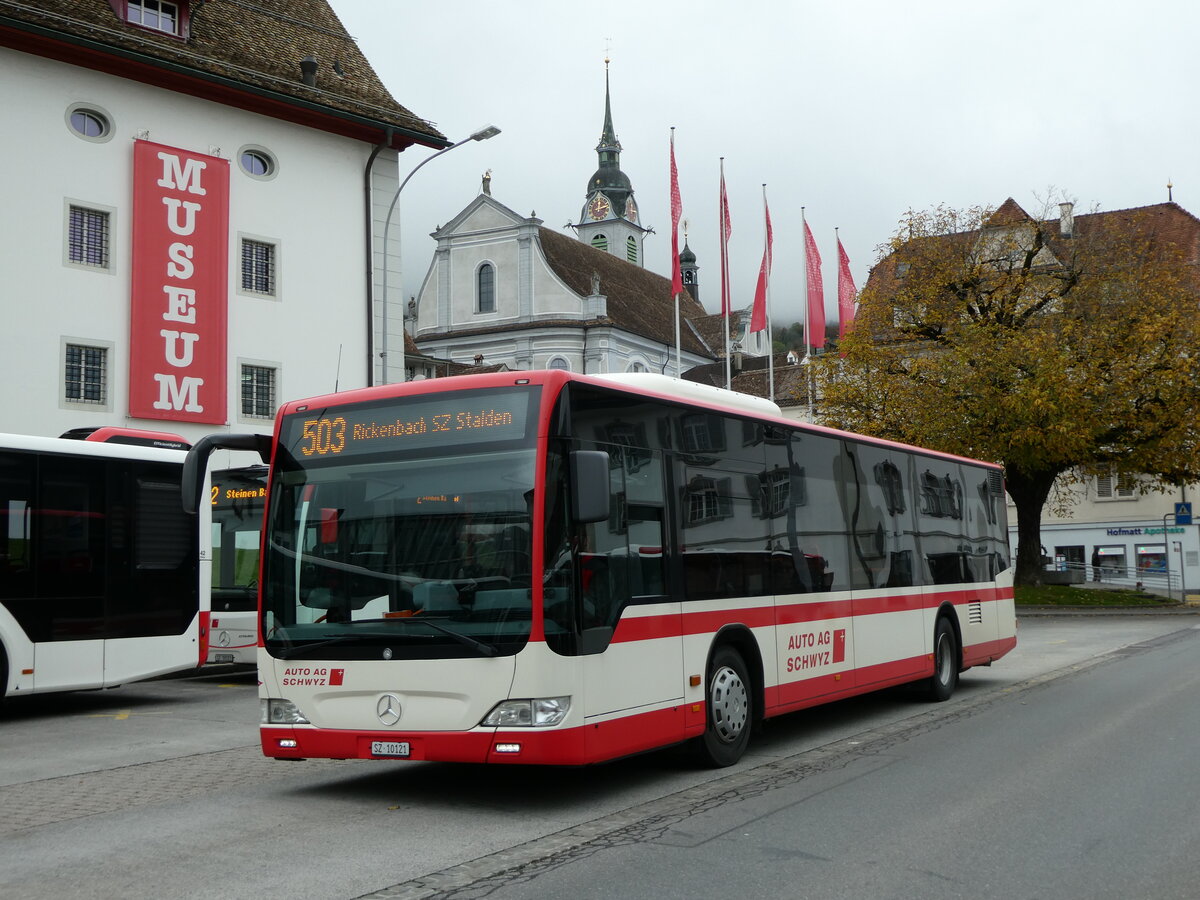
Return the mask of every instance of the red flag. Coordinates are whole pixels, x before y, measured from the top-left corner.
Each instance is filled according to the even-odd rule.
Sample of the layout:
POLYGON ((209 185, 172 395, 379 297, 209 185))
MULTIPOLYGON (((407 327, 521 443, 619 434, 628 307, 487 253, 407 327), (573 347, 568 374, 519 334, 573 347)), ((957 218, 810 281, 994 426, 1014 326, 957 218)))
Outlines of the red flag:
POLYGON ((671 242, 672 264, 672 296, 676 296, 684 291, 679 260, 678 235, 678 230, 682 209, 674 147, 674 133, 672 128, 670 147, 670 209, 672 228, 671 242))
POLYGON ((764 331, 767 327, 767 288, 769 281, 773 258, 773 234, 769 211, 764 194, 764 209, 766 228, 766 243, 755 292, 750 329, 751 333, 764 331))
POLYGON ((823 348, 825 343, 825 319, 823 289, 821 274, 821 258, 810 228, 805 221, 806 270, 807 276, 807 307, 809 328, 808 333, 809 345, 815 348, 823 348))
POLYGON ((839 339, 843 338, 850 329, 854 320, 857 290, 851 274, 848 257, 838 237, 839 270, 838 285, 839 339))
POLYGON ((726 317, 730 316, 731 304, 728 273, 728 242, 731 231, 731 224, 722 162, 720 185, 721 245, 721 314, 726 317))

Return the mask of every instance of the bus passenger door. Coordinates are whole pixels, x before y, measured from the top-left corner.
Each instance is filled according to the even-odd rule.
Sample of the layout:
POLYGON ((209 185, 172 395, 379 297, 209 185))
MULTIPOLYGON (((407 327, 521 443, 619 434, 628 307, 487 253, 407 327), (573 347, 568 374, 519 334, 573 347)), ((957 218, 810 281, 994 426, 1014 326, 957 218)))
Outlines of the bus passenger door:
POLYGON ((584 715, 589 728, 589 752, 594 756, 616 756, 677 739, 672 730, 683 728, 678 709, 683 697, 680 604, 666 595, 666 511, 661 452, 609 445, 610 514, 608 520, 581 526, 582 536, 576 559, 581 606, 581 659, 584 677, 584 715))
POLYGON ((850 544, 850 568, 856 664, 856 684, 862 686, 911 678, 923 674, 928 663, 927 650, 931 628, 925 608, 928 602, 921 587, 921 562, 915 524, 918 504, 913 487, 912 457, 885 447, 848 443, 840 464, 841 503, 850 544))

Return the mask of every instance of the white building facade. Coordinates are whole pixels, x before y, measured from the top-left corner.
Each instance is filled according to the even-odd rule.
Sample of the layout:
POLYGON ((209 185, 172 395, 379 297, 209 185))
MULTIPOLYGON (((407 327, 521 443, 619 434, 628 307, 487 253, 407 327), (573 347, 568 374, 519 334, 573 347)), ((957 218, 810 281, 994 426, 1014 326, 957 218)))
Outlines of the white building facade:
MULTIPOLYGON (((191 440, 207 432, 266 430, 280 401, 379 381, 383 217, 396 188, 398 151, 415 142, 438 148, 447 142, 397 104, 376 107, 344 94, 330 64, 387 96, 353 42, 330 28, 339 24, 326 3, 303 0, 292 11, 298 23, 244 21, 229 34, 230 18, 263 15, 250 9, 205 9, 167 34, 124 20, 107 0, 44 0, 39 4, 0 4, 0 82, 9 86, 0 188, 7 201, 5 239, 0 245, 0 300, 8 325, 0 397, 9 419, 1 430, 51 436, 76 428, 114 425, 175 432, 191 440), (228 48, 242 34, 250 44, 266 24, 297 54, 277 71, 240 69, 222 56, 242 58, 253 47, 228 48), (304 48, 314 57, 306 70, 301 64, 304 48), (152 398, 137 400, 148 384, 152 398)), ((399 291, 390 314, 397 340, 404 341, 399 291)), ((130 1, 127 15, 152 8, 130 1)))
MULTIPOLYGON (((1067 503, 1057 510, 1048 505, 1041 519, 1041 542, 1051 570, 1077 573, 1074 577, 1129 588, 1139 584, 1157 591, 1169 591, 1176 598, 1200 593, 1200 525, 1178 523, 1175 515, 1178 504, 1190 504, 1199 496, 1195 487, 1170 488, 1164 492, 1156 491, 1147 479, 1125 475, 1102 475, 1065 488, 1067 503)), ((1014 508, 1009 501, 1010 542, 1015 549, 1017 539, 1014 508)))
MULTIPOLYGON (((458 363, 504 364, 515 370, 558 368, 586 374, 645 371, 673 374, 675 362, 670 282, 665 278, 576 239, 544 229, 540 218, 522 216, 482 192, 467 207, 433 235, 438 244, 418 297, 415 340, 423 352, 458 363)), ((712 361, 711 350, 692 323, 707 317, 700 305, 688 295, 681 299, 682 369, 712 361)))

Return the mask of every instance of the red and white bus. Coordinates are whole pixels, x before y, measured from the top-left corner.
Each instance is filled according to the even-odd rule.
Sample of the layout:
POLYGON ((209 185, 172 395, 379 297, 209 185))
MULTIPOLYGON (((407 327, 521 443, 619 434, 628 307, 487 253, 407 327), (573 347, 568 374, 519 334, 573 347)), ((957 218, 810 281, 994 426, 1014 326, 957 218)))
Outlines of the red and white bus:
MULTIPOLYGON (((249 517, 246 527, 219 524, 208 530, 207 514, 200 522, 182 512, 180 486, 187 442, 178 435, 123 428, 77 429, 57 438, 0 434, 0 696, 103 688, 197 667, 208 659, 210 601, 206 569, 199 560, 215 559, 220 571, 236 555, 233 574, 244 579, 248 570, 255 581, 262 498, 256 499, 259 518, 249 517), (254 561, 245 547, 252 541, 254 561)), ((239 604, 257 607, 255 587, 244 588, 235 578, 239 604)), ((256 478, 255 470, 223 472, 230 482, 256 478)), ((262 490, 261 466, 255 491, 262 490)), ((217 503, 214 518, 225 518, 217 503)), ((248 642, 257 645, 256 628, 248 642)))
MULTIPOLYGON (((893 685, 915 683, 933 701, 949 697, 962 670, 996 661, 1016 645, 1001 470, 997 466, 785 420, 772 403, 659 376, 584 376, 548 371, 456 377, 372 388, 289 403, 279 411, 272 449, 262 568, 260 661, 262 750, 271 758, 368 758, 584 765, 690 740, 713 765, 739 760, 758 720, 893 685)), ((254 447, 261 437, 228 435, 204 438, 190 454, 184 494, 203 478, 203 457, 214 446, 254 447)))

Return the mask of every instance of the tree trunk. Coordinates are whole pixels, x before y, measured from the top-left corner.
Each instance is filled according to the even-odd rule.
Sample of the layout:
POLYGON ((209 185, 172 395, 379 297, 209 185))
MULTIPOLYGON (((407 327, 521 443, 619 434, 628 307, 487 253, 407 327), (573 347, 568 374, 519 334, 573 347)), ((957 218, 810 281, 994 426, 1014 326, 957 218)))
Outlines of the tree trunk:
POLYGON ((1006 487, 1016 506, 1018 539, 1016 559, 1015 583, 1021 585, 1039 585, 1044 567, 1042 559, 1043 553, 1040 537, 1040 523, 1042 510, 1059 471, 1041 471, 1027 472, 1016 469, 1006 469, 1006 487))

